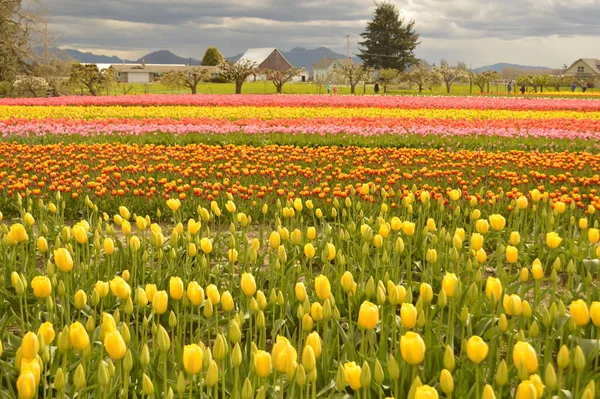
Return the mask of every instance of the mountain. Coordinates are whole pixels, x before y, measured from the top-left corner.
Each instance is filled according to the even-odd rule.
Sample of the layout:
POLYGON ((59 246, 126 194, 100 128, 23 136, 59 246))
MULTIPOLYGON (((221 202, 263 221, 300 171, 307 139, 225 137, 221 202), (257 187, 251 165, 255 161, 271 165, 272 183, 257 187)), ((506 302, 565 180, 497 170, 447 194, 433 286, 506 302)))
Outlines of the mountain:
MULTIPOLYGON (((342 59, 347 57, 343 54, 337 53, 325 47, 321 47, 313 49, 308 49, 301 47, 296 47, 288 51, 281 51, 284 57, 296 68, 305 68, 310 73, 312 72, 314 64, 323 58, 334 59, 342 59)), ((229 61, 235 62, 240 59, 243 54, 238 54, 231 57, 226 57, 229 61)), ((361 61, 358 57, 353 57, 355 62, 360 63, 361 61)))
POLYGON ((191 61, 191 65, 200 65, 201 61, 193 58, 184 58, 177 55, 167 50, 160 50, 148 54, 135 61, 136 63, 140 63, 144 62, 148 64, 184 64, 189 65, 191 61))
POLYGON ((116 64, 131 61, 124 60, 116 56, 97 55, 90 52, 82 52, 78 50, 70 49, 63 49, 62 53, 73 59, 83 63, 99 63, 116 64))
POLYGON ((506 63, 496 63, 496 64, 474 68, 472 71, 478 73, 491 70, 500 73, 506 68, 510 68, 525 71, 529 71, 533 74, 538 73, 549 73, 555 70, 555 69, 547 67, 537 66, 529 66, 516 64, 506 63))

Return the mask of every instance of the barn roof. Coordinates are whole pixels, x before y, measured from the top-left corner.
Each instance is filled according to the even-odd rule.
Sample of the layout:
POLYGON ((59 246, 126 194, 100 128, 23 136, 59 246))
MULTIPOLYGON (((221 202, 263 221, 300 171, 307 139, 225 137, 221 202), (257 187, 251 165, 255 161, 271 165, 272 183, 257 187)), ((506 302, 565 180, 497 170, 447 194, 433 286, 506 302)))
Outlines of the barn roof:
POLYGON ((339 64, 344 66, 349 65, 356 64, 352 59, 344 58, 338 58, 340 59, 332 58, 322 58, 314 64, 313 68, 316 69, 327 69, 332 63, 337 61, 339 64))
POLYGON ((267 47, 265 48, 250 48, 243 54, 238 62, 243 60, 247 60, 256 63, 257 66, 260 66, 273 52, 277 52, 291 67, 292 65, 278 49, 273 47, 267 47))

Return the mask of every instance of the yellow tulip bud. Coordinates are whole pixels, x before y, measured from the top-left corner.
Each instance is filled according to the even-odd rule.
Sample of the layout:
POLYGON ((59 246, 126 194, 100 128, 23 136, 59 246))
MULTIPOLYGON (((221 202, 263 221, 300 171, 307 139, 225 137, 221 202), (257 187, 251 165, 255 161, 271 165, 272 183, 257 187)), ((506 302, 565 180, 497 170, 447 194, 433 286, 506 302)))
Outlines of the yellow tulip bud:
POLYGON ((482 362, 487 356, 489 348, 487 344, 481 337, 477 336, 472 336, 467 343, 467 354, 469 358, 473 363, 478 364, 482 362))

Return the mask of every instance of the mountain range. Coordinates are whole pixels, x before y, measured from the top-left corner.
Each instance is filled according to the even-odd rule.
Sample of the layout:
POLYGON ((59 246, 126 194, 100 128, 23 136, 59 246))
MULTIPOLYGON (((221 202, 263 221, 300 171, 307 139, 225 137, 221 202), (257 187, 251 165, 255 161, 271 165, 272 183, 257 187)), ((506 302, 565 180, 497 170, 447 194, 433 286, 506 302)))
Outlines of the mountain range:
MULTIPOLYGON (((195 58, 187 58, 179 56, 168 50, 158 50, 145 55, 137 60, 129 60, 114 56, 100 55, 89 52, 83 52, 73 49, 65 49, 51 48, 52 54, 56 54, 61 53, 74 60, 86 63, 109 63, 113 64, 124 63, 138 63, 145 62, 151 64, 173 64, 200 65, 201 61, 195 58)), ((345 58, 344 54, 337 53, 326 47, 320 47, 313 49, 309 49, 302 47, 296 47, 288 51, 281 51, 285 58, 294 66, 300 68, 304 68, 308 71, 312 73, 313 65, 322 58, 338 59, 345 58)), ((532 73, 549 73, 555 69, 539 66, 530 66, 517 64, 503 63, 496 63, 496 64, 479 67, 472 70, 475 72, 481 72, 491 70, 501 73, 506 68, 510 68, 529 71, 532 73)), ((237 55, 225 58, 234 62, 241 58, 242 54, 237 55)), ((357 62, 361 61, 356 57, 352 57, 357 62)))

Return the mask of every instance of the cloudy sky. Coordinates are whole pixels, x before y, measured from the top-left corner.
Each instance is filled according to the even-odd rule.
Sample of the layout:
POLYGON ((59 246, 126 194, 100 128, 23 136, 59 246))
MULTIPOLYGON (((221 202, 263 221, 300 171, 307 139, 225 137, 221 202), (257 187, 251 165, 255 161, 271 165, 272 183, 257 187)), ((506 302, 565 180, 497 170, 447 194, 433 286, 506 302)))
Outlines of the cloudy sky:
MULTIPOLYGON (((356 53, 360 33, 374 10, 374 0, 45 0, 49 10, 52 35, 60 46, 125 58, 136 59, 153 50, 169 49, 181 56, 200 58, 208 46, 215 45, 227 56, 238 54, 250 47, 277 47, 286 51, 297 46, 312 48, 323 46, 345 53, 346 33, 351 35, 351 51, 356 53)), ((391 0, 400 10, 403 17, 416 20, 417 31, 421 34, 421 42, 416 51, 417 56, 436 63, 443 57, 452 62, 460 60, 475 67, 500 62, 557 67, 583 57, 600 58, 600 0, 391 0)))

